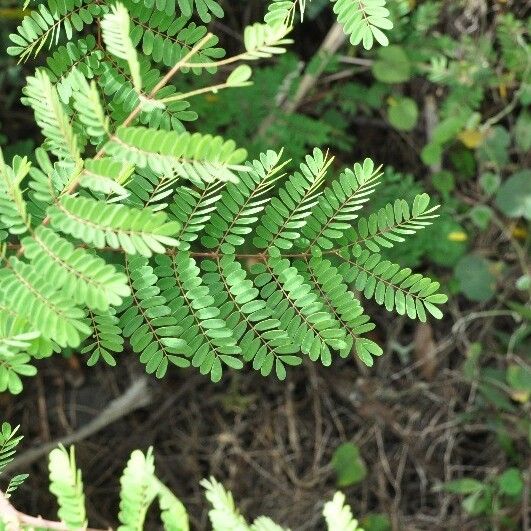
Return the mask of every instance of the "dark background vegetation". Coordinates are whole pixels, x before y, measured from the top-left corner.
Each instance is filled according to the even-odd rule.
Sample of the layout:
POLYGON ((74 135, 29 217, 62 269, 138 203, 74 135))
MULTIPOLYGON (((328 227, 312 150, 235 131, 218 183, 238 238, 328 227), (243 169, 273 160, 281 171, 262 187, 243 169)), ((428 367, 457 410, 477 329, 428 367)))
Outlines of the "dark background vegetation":
MULTIPOLYGON (((369 156, 387 167, 384 182, 373 203, 374 209, 397 197, 428 191, 443 204, 439 223, 411 240, 394 259, 428 273, 442 282, 450 296, 443 321, 420 324, 391 316, 379 307, 367 305, 378 326, 375 338, 386 352, 370 370, 355 359, 336 360, 329 369, 308 364, 290 372, 286 383, 251 372, 229 373, 217 386, 190 371, 175 371, 161 382, 151 381, 152 403, 77 445, 78 464, 84 471, 90 521, 101 527, 115 525, 118 478, 131 450, 154 445, 159 477, 178 495, 190 511, 194 528, 207 529, 206 508, 198 481, 211 474, 231 489, 243 512, 250 517, 264 513, 295 530, 319 530, 321 505, 338 487, 333 455, 347 441, 359 450, 362 475, 342 490, 367 530, 402 529, 530 529, 530 325, 528 264, 530 172, 513 187, 513 203, 499 199, 500 187, 529 166, 529 84, 528 3, 524 0, 470 0, 438 2, 442 7, 429 29, 421 33, 414 15, 424 2, 411 2, 410 22, 392 40, 403 50, 410 65, 402 80, 389 83, 375 76, 374 63, 382 57, 343 45, 291 116, 278 111, 295 90, 297 68, 311 61, 334 21, 328 9, 320 10, 324 3, 314 0, 307 21, 297 27, 289 55, 255 68, 255 87, 199 98, 192 103, 201 118, 190 127, 226 134, 255 153, 266 147, 288 145, 287 154, 297 160, 312 145, 331 147, 339 167, 369 156), (438 123, 454 116, 464 117, 462 126, 442 144, 440 162, 422 151, 433 138, 432 118, 438 123), (523 54, 511 60, 499 36, 502 17, 512 17, 513 36, 521 34, 523 54), (389 111, 405 98, 413 99, 418 113, 411 127, 396 124, 389 111), (430 56, 449 56, 450 80, 434 79, 430 56), (476 491, 466 490, 462 478, 476 479, 476 491), (519 200, 527 193, 527 206, 518 211, 519 200), (479 127, 500 114, 485 130, 479 127)), ((134 355, 124 352, 116 368, 100 366, 89 370, 80 354, 40 361, 38 376, 27 383, 21 396, 0 395, 0 417, 21 424, 25 449, 76 431, 144 372, 134 355)), ((37 63, 21 66, 2 52, 0 56, 0 140, 6 152, 31 152, 40 140, 30 111, 18 103, 22 85, 37 63)), ((225 2, 226 18, 211 25, 229 52, 240 50, 239 34, 245 25, 262 17, 263 1, 225 2)), ((53 517, 56 508, 47 492, 46 464, 44 460, 28 469, 30 477, 15 498, 20 510, 53 517)), ((0 0, 2 50, 22 14, 16 2, 0 0)))

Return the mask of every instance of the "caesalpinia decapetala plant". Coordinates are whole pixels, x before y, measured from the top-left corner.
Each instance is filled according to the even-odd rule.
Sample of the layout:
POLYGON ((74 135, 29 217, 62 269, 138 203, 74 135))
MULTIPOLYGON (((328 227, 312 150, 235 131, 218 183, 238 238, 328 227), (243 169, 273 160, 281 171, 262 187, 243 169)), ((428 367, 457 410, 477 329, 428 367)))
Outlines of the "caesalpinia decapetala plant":
MULTIPOLYGON (((53 46, 45 65, 27 79, 23 102, 32 108, 44 138, 31 163, 26 157, 16 157, 9 163, 0 155, 0 239, 3 243, 0 276, 0 391, 21 392, 21 377, 36 374, 32 361, 68 348, 85 353, 89 366, 101 360, 113 366, 128 344, 149 372, 163 378, 170 366, 193 367, 218 382, 226 368, 239 369, 248 364, 265 376, 273 372, 283 380, 288 367, 299 365, 305 357, 330 366, 335 351, 344 358, 353 352, 368 366, 383 350, 364 334, 375 328, 359 301, 359 294, 398 314, 425 321, 428 315, 441 318, 439 283, 385 259, 381 252, 430 224, 437 215, 426 194, 418 195, 411 205, 400 199, 365 217, 359 214, 377 188, 381 169, 369 158, 337 174, 331 155, 316 148, 301 161, 297 171, 290 172, 281 150, 262 153, 257 160, 247 161, 246 150, 221 137, 185 131, 184 123, 196 118, 188 100, 199 94, 251 84, 252 71, 247 63, 283 54, 296 13, 302 14, 306 2, 272 2, 265 21, 245 28, 243 52, 226 59, 216 37, 188 18, 195 5, 204 20, 219 13, 216 2, 183 0, 160 2, 93 2, 89 0, 47 1, 27 16, 12 38, 10 53, 23 59, 53 46), (232 69, 223 82, 182 94, 170 83, 174 76, 216 71, 222 65, 232 69), (80 31, 93 26, 96 36, 80 31), (56 46, 63 35, 68 43, 56 46)), ((353 43, 388 44, 381 29, 389 28, 384 0, 376 0, 348 3, 338 0, 333 6, 353 43)))

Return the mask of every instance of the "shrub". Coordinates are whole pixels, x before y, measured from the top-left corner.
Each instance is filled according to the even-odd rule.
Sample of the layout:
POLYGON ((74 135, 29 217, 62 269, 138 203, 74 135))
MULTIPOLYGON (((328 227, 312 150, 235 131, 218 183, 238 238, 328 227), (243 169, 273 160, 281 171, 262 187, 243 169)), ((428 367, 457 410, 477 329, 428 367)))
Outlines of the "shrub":
MULTIPOLYGON (((23 59, 54 46, 45 66, 27 79, 23 102, 32 108, 44 139, 33 161, 16 155, 10 163, 0 156, 0 222, 3 227, 3 263, 0 272, 0 390, 22 391, 21 377, 36 374, 32 360, 79 348, 91 366, 101 360, 113 366, 127 341, 148 372, 163 378, 169 366, 194 367, 219 382, 225 368, 240 369, 248 362, 265 376, 273 371, 284 380, 287 367, 301 364, 303 355, 329 366, 334 350, 344 357, 353 349, 368 366, 383 350, 364 335, 374 327, 351 288, 390 310, 415 320, 443 316, 436 305, 446 302, 437 282, 384 259, 379 251, 393 246, 431 223, 436 214, 426 194, 418 194, 411 205, 399 199, 365 218, 357 215, 377 186, 381 170, 369 158, 327 181, 334 158, 318 148, 306 156, 296 172, 285 176, 281 150, 263 152, 257 160, 246 162, 246 150, 219 136, 187 132, 182 123, 194 117, 187 100, 198 94, 249 85, 252 72, 246 62, 284 53, 297 8, 303 13, 305 2, 272 2, 264 21, 245 28, 243 53, 224 59, 217 38, 188 18, 193 4, 203 20, 221 12, 215 2, 179 2, 182 16, 175 16, 175 2, 140 3, 47 2, 25 17, 8 52, 23 59), (221 65, 241 63, 220 83, 181 94, 169 83, 175 74, 213 72, 221 65), (66 45, 57 46, 59 37, 67 37, 66 45)), ((381 30, 390 28, 383 0, 347 3, 339 0, 333 6, 351 39, 370 48, 374 38, 384 46, 387 42, 381 30)))

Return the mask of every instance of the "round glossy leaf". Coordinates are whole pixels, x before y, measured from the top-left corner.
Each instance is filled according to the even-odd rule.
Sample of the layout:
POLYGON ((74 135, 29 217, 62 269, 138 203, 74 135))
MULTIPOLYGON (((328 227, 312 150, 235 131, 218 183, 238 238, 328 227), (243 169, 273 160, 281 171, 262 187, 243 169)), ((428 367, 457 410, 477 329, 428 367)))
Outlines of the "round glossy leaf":
POLYGON ((478 150, 479 160, 492 162, 499 167, 505 166, 509 161, 508 149, 511 141, 510 135, 504 127, 497 126, 489 130, 484 141, 478 150))
POLYGON ((441 171, 436 173, 432 177, 432 184, 435 189, 442 194, 446 195, 453 191, 455 187, 455 179, 452 173, 448 171, 441 171))
POLYGON ((492 209, 485 205, 476 205, 470 211, 469 215, 473 223, 481 230, 485 230, 488 226, 492 217, 492 209))
POLYGON ((337 476, 337 484, 340 486, 347 486, 356 484, 360 482, 365 478, 367 471, 364 463, 360 455, 359 449, 354 443, 342 443, 335 451, 332 458, 332 464, 337 476))
POLYGON ((500 175, 490 172, 488 172, 481 175, 479 179, 479 183, 483 191, 489 196, 493 195, 499 188, 501 181, 500 175))
POLYGON ((422 149, 421 154, 421 158, 423 162, 427 165, 437 164, 441 162, 442 156, 442 145, 433 142, 428 144, 422 149))
POLYGON ((506 380, 510 387, 516 390, 520 391, 531 392, 531 369, 525 366, 521 366, 516 364, 510 364, 506 371, 506 380))
POLYGON ((522 479, 521 474, 519 470, 515 468, 508 468, 498 479, 498 483, 501 493, 511 496, 518 496, 522 492, 524 485, 522 479))
POLYGON ((531 113, 528 111, 523 111, 520 115, 516 123, 515 127, 514 132, 516 143, 519 149, 525 152, 531 150, 531 113))
POLYGON ((378 49, 378 58, 374 63, 372 67, 372 71, 376 79, 384 83, 400 83, 409 80, 411 75, 411 64, 408 57, 402 47, 394 45, 378 49))
POLYGON ((396 129, 408 131, 414 129, 418 119, 418 108, 416 102, 410 98, 405 97, 392 101, 388 110, 388 118, 390 122, 396 129))
POLYGON ((491 272, 489 261, 482 257, 474 254, 465 255, 457 264, 454 273, 462 293, 471 300, 481 302, 487 301, 494 296, 495 278, 491 272))
POLYGON ((531 170, 523 170, 516 173, 503 183, 496 197, 496 206, 507 216, 513 218, 524 217, 531 220, 531 170))
POLYGON ((475 493, 480 492, 484 489, 484 484, 472 478, 463 478, 447 482, 442 487, 444 491, 449 492, 455 494, 471 494, 475 493))

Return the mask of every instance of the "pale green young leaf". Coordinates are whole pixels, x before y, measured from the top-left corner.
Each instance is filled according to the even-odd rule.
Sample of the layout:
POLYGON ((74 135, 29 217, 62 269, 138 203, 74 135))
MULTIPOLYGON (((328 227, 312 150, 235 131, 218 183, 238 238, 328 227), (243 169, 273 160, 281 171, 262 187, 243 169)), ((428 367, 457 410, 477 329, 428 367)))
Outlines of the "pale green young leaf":
POLYGON ((60 519, 67 527, 69 531, 76 531, 86 528, 87 524, 87 520, 81 471, 77 469, 75 460, 74 447, 71 447, 69 453, 62 445, 49 453, 49 466, 50 492, 55 495, 59 506, 58 515, 60 519))
POLYGON ((139 94, 142 88, 142 81, 140 73, 140 65, 138 59, 136 50, 133 45, 130 36, 130 18, 127 9, 119 2, 111 6, 111 11, 102 18, 101 25, 104 41, 108 51, 117 57, 126 61, 129 67, 134 88, 139 94))

